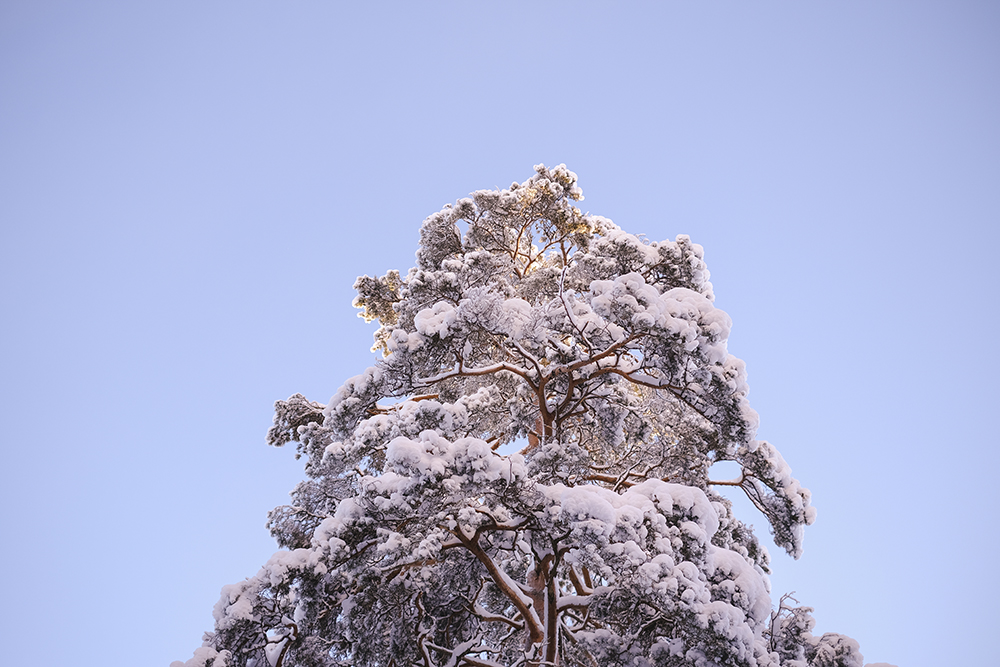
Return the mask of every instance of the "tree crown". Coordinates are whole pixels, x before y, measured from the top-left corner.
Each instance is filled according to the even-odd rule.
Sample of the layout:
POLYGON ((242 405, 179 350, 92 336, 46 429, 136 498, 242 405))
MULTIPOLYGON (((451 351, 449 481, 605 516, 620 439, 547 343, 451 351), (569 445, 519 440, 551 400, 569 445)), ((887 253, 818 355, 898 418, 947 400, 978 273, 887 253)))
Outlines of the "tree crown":
POLYGON ((282 550, 254 578, 226 589, 216 611, 217 626, 195 664, 398 665, 761 665, 854 664, 856 643, 839 635, 814 639, 807 608, 770 607, 767 552, 715 488, 724 485, 740 487, 768 520, 775 542, 797 558, 801 552, 803 527, 815 518, 810 499, 773 445, 756 439, 757 415, 748 405, 745 365, 726 351, 731 319, 716 307, 702 248, 685 237, 651 243, 575 206, 584 197, 571 170, 538 166, 530 179, 502 191, 478 191, 424 220, 414 269, 358 279, 356 305, 366 321, 379 321, 374 344, 382 360, 343 385, 325 406, 298 395, 277 403, 269 444, 296 443, 309 477, 293 491, 293 504, 273 510, 268 523, 282 550), (712 481, 708 469, 722 460, 738 462, 742 472, 737 480, 712 481), (840 662, 819 663, 808 656, 841 654, 840 662))

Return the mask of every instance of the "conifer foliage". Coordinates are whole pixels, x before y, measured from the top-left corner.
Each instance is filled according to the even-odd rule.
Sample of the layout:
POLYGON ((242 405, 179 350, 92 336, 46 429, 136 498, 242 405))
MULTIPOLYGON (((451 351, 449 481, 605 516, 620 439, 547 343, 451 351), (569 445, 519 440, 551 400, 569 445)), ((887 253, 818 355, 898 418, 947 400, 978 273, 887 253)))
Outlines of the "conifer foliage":
POLYGON ((269 527, 281 548, 253 578, 225 587, 215 610, 216 625, 186 667, 306 667, 691 666, 861 667, 857 643, 841 635, 812 636, 811 609, 770 602, 768 553, 748 526, 735 517, 719 486, 739 487, 766 518, 776 544, 798 558, 804 528, 815 516, 809 497, 772 444, 755 439, 758 417, 748 404, 745 365, 726 351, 731 319, 716 307, 702 248, 681 235, 673 241, 649 242, 575 206, 583 197, 574 172, 539 165, 530 179, 500 191, 481 190, 428 217, 421 226, 416 268, 358 279, 356 304, 365 320, 379 322, 374 349, 383 354, 379 363, 347 381, 325 406, 298 395, 277 403, 270 445, 295 443, 308 477, 292 491, 292 502, 269 513, 269 527), (712 481, 709 468, 717 461, 733 461, 743 470, 736 480, 712 481))

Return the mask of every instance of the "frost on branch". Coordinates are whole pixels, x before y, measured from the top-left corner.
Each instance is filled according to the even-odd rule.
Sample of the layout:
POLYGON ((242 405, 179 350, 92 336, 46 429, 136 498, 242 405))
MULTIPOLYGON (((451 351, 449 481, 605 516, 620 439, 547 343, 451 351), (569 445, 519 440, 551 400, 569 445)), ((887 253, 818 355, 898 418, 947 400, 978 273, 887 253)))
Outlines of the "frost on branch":
POLYGON ((282 548, 254 577, 225 589, 215 611, 216 627, 188 665, 311 666, 715 665, 777 667, 860 665, 856 642, 840 635, 812 636, 810 609, 784 606, 772 613, 767 551, 717 488, 739 486, 767 520, 777 544, 798 558, 804 527, 815 518, 809 497, 774 446, 756 439, 757 415, 748 404, 745 366, 727 351, 731 319, 717 307, 701 247, 684 237, 651 243, 577 207, 583 196, 572 171, 538 166, 534 177, 501 191, 478 191, 424 220, 414 269, 358 279, 356 305, 366 321, 379 321, 374 347, 384 355, 377 365, 348 380, 325 406, 298 395, 277 403, 269 444, 296 442, 308 477, 293 490, 291 503, 270 512, 268 526, 282 548), (740 464, 739 480, 710 480, 709 467, 722 460, 740 464))

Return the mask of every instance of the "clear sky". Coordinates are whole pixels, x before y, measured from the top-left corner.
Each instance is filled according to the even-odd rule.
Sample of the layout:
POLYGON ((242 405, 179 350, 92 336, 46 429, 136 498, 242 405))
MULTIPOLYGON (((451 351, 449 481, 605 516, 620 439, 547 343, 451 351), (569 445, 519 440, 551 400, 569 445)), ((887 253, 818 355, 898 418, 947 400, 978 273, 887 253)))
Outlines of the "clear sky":
MULTIPOLYGON (((637 2, 353 3, 319 2, 34 2, 0 2, 0 305, 2 316, 0 512, 5 601, 0 607, 6 664, 134 666, 188 659, 206 629, 221 586, 251 576, 275 548, 263 521, 302 475, 292 452, 264 446, 273 401, 300 392, 321 401, 372 362, 371 332, 350 306, 355 276, 411 267, 422 218, 472 191, 527 179, 535 163, 566 164, 579 174, 586 209, 657 241, 684 232, 704 246, 719 305, 734 317, 730 349, 746 361, 762 436, 777 445, 820 509, 797 563, 772 546, 774 596, 787 591, 815 609, 819 629, 857 638, 867 659, 911 667, 995 664, 1000 599, 997 402, 1000 173, 1000 5, 992 2, 637 2)), ((744 512, 767 543, 764 519, 744 512)))

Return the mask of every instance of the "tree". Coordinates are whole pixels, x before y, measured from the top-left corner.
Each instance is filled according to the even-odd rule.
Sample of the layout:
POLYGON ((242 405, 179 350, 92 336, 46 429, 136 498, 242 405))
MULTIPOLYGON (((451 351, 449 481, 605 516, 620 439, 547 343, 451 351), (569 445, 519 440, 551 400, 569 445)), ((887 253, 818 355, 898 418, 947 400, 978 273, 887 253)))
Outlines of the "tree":
POLYGON ((424 220, 416 268, 358 279, 356 304, 366 321, 379 320, 374 346, 383 359, 343 385, 326 406, 297 395, 278 403, 267 441, 276 447, 295 442, 308 476, 292 493, 293 503, 271 511, 268 526, 281 548, 254 577, 224 588, 215 610, 216 627, 186 666, 469 666, 612 665, 861 666, 857 643, 840 635, 811 636, 810 608, 789 606, 787 595, 771 610, 768 553, 715 487, 738 486, 767 519, 776 544, 798 558, 804 527, 815 518, 810 498, 773 445, 755 438, 758 416, 748 405, 745 365, 726 351, 731 319, 716 307, 701 247, 682 236, 655 244, 623 231, 607 219, 581 213, 576 175, 561 165, 501 191, 478 191, 424 220), (716 461, 735 461, 743 471, 735 481, 711 481, 709 471, 716 461))

